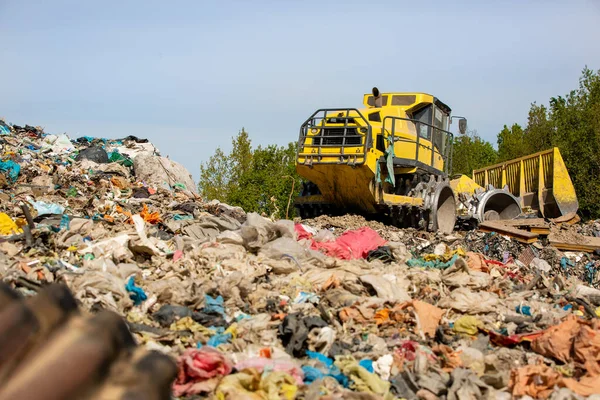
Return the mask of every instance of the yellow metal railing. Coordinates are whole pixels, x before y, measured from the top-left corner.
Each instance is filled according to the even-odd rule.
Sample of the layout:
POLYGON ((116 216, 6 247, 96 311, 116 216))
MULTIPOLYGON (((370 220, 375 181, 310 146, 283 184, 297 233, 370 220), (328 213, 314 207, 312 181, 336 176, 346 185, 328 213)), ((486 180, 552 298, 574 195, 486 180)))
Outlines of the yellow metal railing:
POLYGON ((558 148, 548 150, 473 171, 473 181, 487 189, 489 184, 496 188, 502 188, 506 186, 511 193, 520 199, 521 207, 540 211, 544 217, 556 217, 578 211, 578 203, 575 191, 562 157, 558 148))

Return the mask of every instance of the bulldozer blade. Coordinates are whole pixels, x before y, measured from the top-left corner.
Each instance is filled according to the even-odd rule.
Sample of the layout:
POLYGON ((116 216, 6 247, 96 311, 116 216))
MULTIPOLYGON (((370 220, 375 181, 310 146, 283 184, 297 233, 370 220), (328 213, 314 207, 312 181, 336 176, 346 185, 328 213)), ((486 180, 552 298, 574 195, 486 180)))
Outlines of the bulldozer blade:
POLYGON ((574 213, 578 210, 578 202, 575 190, 559 150, 555 148, 480 169, 473 171, 473 180, 482 187, 492 186, 496 188, 502 188, 506 186, 511 194, 519 200, 521 208, 530 208, 540 213, 545 218, 555 218, 574 213))

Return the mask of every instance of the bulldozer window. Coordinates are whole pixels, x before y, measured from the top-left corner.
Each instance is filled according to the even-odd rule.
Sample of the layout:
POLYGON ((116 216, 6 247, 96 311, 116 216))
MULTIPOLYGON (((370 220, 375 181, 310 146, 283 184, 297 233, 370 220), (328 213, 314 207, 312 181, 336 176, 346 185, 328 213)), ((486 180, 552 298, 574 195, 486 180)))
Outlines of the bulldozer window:
POLYGON ((433 143, 434 145, 440 153, 445 154, 446 147, 447 135, 444 131, 447 130, 448 116, 444 111, 437 107, 434 107, 434 113, 433 124, 435 128, 433 134, 433 143))
POLYGON ((413 104, 416 100, 416 96, 414 95, 396 95, 392 96, 392 106, 404 106, 413 104))
POLYGON ((432 124, 433 110, 433 106, 434 105, 430 104, 422 108, 417 111, 413 112, 413 119, 423 123, 423 124, 417 124, 417 128, 420 136, 425 139, 430 140, 431 136, 431 127, 424 124, 431 124, 432 124))
POLYGON ((377 122, 381 122, 381 116, 379 111, 371 113, 368 116, 369 121, 377 122))
MULTIPOLYGON (((374 96, 369 96, 367 100, 368 105, 372 107, 375 107, 375 100, 374 96)), ((382 106, 386 106, 387 105, 388 95, 382 95, 382 106)))

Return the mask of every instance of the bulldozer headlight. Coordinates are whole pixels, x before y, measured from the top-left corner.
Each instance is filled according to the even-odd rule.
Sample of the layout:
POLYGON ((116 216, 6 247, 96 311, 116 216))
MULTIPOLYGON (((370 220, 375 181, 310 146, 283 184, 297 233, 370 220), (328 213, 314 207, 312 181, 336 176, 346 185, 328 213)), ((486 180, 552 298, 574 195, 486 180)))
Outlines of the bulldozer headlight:
POLYGON ((318 129, 316 128, 312 128, 311 131, 311 133, 316 134, 318 133, 318 129))
POLYGON ((360 127, 360 132, 363 133, 367 133, 367 128, 363 127, 361 129, 360 127))

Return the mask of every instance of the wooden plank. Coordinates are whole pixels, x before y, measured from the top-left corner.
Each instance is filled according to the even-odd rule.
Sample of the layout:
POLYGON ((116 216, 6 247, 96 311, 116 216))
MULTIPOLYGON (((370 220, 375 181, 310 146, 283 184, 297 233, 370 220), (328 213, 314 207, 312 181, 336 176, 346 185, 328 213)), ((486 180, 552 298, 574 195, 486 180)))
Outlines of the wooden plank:
POLYGON ((544 226, 548 225, 544 219, 542 218, 530 218, 528 219, 517 219, 505 220, 493 221, 495 222, 499 222, 505 225, 510 226, 523 226, 521 227, 530 226, 544 226))
POLYGON ((544 227, 530 226, 532 227, 528 227, 528 229, 530 232, 538 234, 538 235, 547 236, 550 234, 550 227, 544 227))
POLYGON ((583 252, 593 252, 598 249, 600 249, 600 246, 595 246, 583 244, 578 244, 565 242, 551 241, 550 242, 551 245, 560 250, 566 251, 583 252))
POLYGON ((600 238, 587 236, 582 236, 579 238, 570 240, 563 237, 550 235, 549 238, 550 244, 560 250, 569 251, 592 252, 600 248, 600 238))
POLYGON ((538 238, 538 234, 531 232, 525 230, 519 229, 505 225, 499 221, 486 221, 478 225, 480 231, 487 232, 496 232, 500 234, 508 236, 520 242, 525 243, 534 243, 538 238))
POLYGON ((527 230, 533 233, 546 236, 550 234, 550 225, 542 218, 532 218, 528 219, 523 219, 503 220, 491 221, 497 223, 504 225, 508 227, 513 227, 519 229, 527 230))

